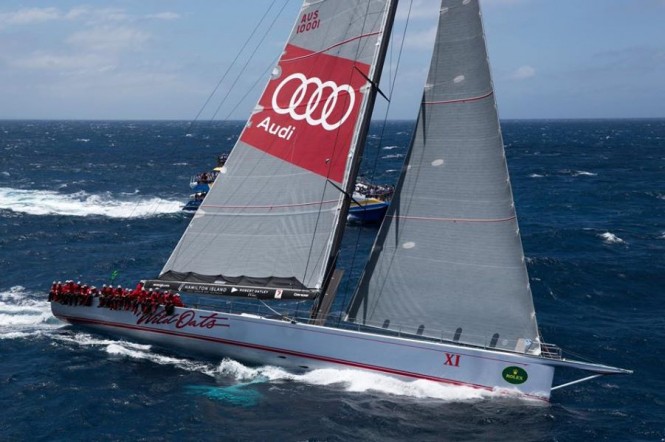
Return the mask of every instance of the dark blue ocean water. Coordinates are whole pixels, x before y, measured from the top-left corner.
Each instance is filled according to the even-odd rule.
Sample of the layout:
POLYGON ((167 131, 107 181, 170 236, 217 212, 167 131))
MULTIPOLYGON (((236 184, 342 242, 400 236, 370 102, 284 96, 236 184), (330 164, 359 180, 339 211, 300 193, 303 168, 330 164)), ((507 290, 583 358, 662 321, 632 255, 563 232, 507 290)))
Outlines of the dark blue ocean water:
MULTIPOLYGON (((187 200, 189 177, 212 166, 218 153, 230 150, 242 125, 238 123, 201 124, 189 130, 186 122, 68 122, 0 121, 0 440, 526 440, 530 441, 627 440, 662 441, 665 437, 665 378, 662 367, 665 349, 665 121, 661 120, 602 121, 506 121, 503 125, 508 160, 539 323, 545 340, 589 359, 636 370, 632 376, 607 377, 554 392, 549 406, 423 382, 407 383, 348 370, 320 370, 297 376, 273 367, 248 367, 231 360, 207 360, 95 334, 63 324, 51 316, 45 293, 53 280, 77 278, 101 285, 117 269, 119 282, 126 285, 157 274, 189 221, 178 209, 187 200)), ((362 172, 380 183, 394 183, 413 127, 411 122, 392 122, 379 145, 380 127, 374 125, 362 172)), ((340 308, 360 270, 376 229, 352 226, 347 229, 340 265, 348 270, 336 309, 340 308)))

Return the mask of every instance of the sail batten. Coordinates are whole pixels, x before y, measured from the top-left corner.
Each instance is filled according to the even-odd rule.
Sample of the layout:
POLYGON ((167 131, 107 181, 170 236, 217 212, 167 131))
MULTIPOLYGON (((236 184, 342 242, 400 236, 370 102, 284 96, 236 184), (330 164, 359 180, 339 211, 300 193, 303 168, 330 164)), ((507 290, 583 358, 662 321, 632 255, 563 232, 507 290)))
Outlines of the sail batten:
POLYGON ((511 351, 539 352, 539 336, 512 195, 477 0, 443 0, 433 55, 414 136, 390 207, 371 252, 369 261, 348 310, 347 319, 356 323, 397 333, 436 339, 447 339, 485 347, 489 346, 511 351))

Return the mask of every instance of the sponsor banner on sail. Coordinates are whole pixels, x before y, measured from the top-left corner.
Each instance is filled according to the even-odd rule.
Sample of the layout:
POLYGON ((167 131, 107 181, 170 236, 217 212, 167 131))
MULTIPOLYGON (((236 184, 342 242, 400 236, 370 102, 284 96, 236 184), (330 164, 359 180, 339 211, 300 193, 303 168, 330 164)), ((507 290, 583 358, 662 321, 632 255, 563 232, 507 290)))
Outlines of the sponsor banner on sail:
POLYGON ((366 77, 369 73, 369 65, 319 52, 314 52, 289 44, 241 137, 242 141, 271 155, 342 184, 348 155, 363 98, 363 91, 367 82, 366 77))

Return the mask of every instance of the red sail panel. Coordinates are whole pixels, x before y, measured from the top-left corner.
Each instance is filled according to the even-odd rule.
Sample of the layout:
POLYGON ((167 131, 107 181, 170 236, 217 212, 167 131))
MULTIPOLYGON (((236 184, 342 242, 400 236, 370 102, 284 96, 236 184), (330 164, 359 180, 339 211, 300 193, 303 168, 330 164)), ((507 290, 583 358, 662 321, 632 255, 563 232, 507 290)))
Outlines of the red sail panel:
POLYGON ((358 71, 368 77, 370 66, 356 61, 330 55, 321 52, 317 53, 289 44, 279 63, 276 73, 269 82, 259 102, 258 111, 252 115, 240 139, 255 148, 338 183, 343 182, 347 159, 363 98, 361 90, 368 82, 358 71))

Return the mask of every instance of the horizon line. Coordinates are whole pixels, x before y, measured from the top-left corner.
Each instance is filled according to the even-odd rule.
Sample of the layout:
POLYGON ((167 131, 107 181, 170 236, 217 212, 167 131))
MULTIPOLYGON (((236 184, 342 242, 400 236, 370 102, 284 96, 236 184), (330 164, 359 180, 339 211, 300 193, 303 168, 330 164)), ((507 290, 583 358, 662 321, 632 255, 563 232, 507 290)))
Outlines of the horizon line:
MULTIPOLYGON (((68 121, 87 122, 182 122, 192 124, 233 123, 243 123, 247 121, 246 119, 211 120, 199 121, 186 119, 154 118, 155 119, 147 118, 22 118, 0 117, 0 121, 10 121, 14 122, 25 121, 36 122, 66 122, 68 121)), ((665 120, 665 116, 659 117, 549 117, 527 118, 512 117, 508 118, 500 118, 499 121, 614 121, 623 120, 665 120)), ((418 118, 393 118, 385 120, 372 118, 371 123, 386 121, 391 122, 415 122, 418 118)))

